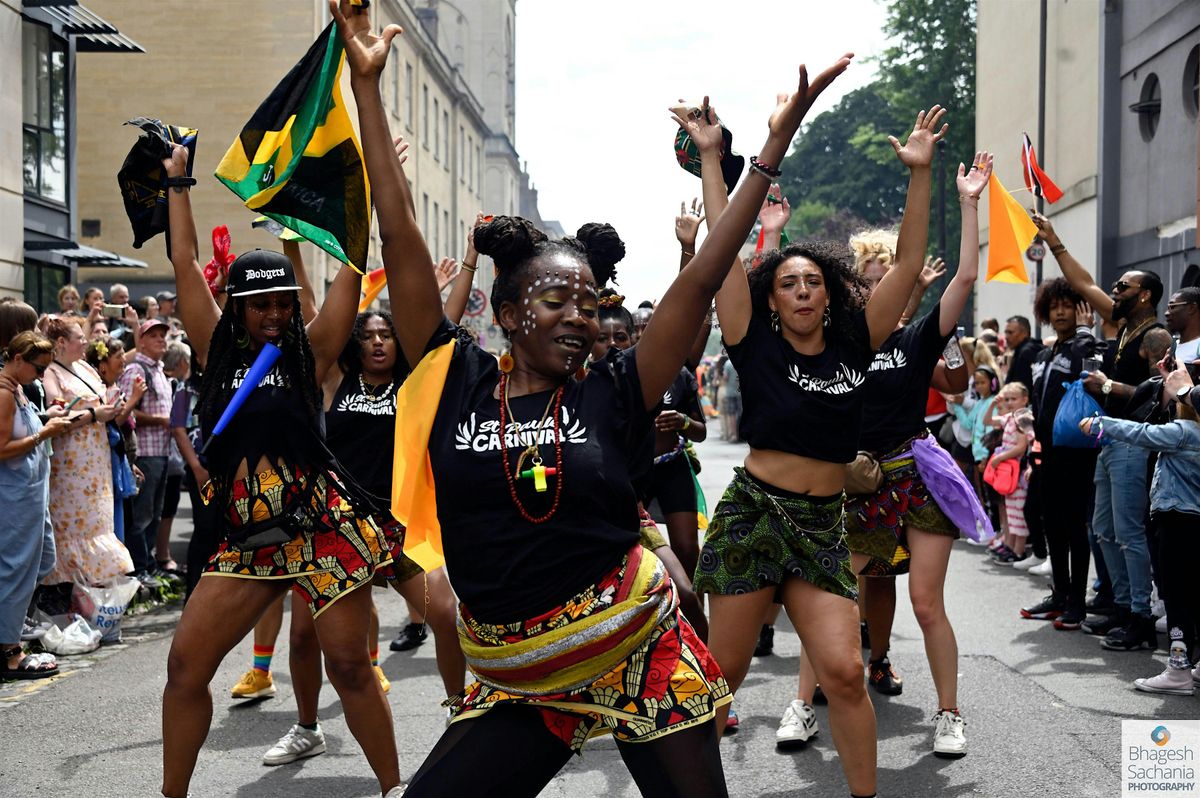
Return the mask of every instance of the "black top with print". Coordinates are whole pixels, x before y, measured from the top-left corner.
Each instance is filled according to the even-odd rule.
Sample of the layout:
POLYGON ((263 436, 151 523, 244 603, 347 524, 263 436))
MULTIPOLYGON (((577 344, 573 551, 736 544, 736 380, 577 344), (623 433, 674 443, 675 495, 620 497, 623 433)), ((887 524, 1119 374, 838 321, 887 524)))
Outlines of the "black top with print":
MULTIPOLYGON (((1125 340, 1124 346, 1120 346, 1122 337, 1118 336, 1113 362, 1109 376, 1115 381, 1135 388, 1156 373, 1154 366, 1141 356, 1140 351, 1144 337, 1150 330, 1165 326, 1157 320, 1147 326, 1136 335, 1125 340)), ((1100 399, 1106 415, 1117 418, 1128 418, 1132 407, 1130 399, 1111 395, 1107 396, 1101 395, 1100 399)), ((1132 330, 1135 326, 1126 321, 1127 328, 1132 330)))
MULTIPOLYGON (((563 604, 613 568, 638 540, 639 518, 631 474, 640 464, 635 462, 652 428, 653 411, 646 410, 636 367, 636 347, 623 352, 611 351, 604 361, 594 364, 583 380, 567 379, 558 426, 563 456, 563 473, 549 477, 546 493, 536 493, 532 479, 515 479, 517 497, 532 517, 540 517, 552 506, 556 485, 562 483, 559 509, 547 523, 533 524, 523 518, 514 504, 504 470, 514 471, 520 451, 535 438, 545 467, 555 466, 553 409, 539 428, 553 391, 512 398, 507 440, 508 462, 502 460, 499 430, 498 371, 495 357, 460 335, 428 442, 447 569, 457 595, 480 621, 508 623, 533 617, 563 604)), ((430 350, 456 336, 452 325, 445 320, 429 344, 430 350)))
POLYGON ((379 386, 368 386, 365 393, 359 374, 346 374, 343 378, 336 391, 329 409, 325 412, 326 441, 329 448, 352 477, 375 496, 386 502, 390 500, 395 428, 395 397, 401 381, 379 386))
POLYGON ((950 337, 940 332, 940 302, 928 314, 891 334, 876 353, 867 375, 860 449, 880 454, 889 452, 926 429, 925 416, 930 384, 935 368, 950 337))
POLYGON ((779 334, 772 331, 766 321, 752 313, 745 337, 735 345, 725 345, 740 379, 743 409, 740 433, 752 448, 778 451, 833 462, 849 463, 854 459, 858 450, 866 377, 872 358, 869 332, 863 310, 854 312, 852 323, 856 333, 853 340, 843 340, 827 335, 825 349, 818 355, 805 355, 798 352, 779 334))
POLYGON ((700 416, 701 412, 698 393, 699 387, 694 373, 689 369, 684 367, 663 396, 662 406, 661 410, 674 410, 690 417, 700 416))
POLYGON ((1097 349, 1097 342, 1091 330, 1085 327, 1078 327, 1072 337, 1064 341, 1056 341, 1054 345, 1041 350, 1034 365, 1031 404, 1035 418, 1035 433, 1037 440, 1045 446, 1053 445, 1053 428, 1055 416, 1066 390, 1066 384, 1079 379, 1084 359, 1093 356, 1097 349))

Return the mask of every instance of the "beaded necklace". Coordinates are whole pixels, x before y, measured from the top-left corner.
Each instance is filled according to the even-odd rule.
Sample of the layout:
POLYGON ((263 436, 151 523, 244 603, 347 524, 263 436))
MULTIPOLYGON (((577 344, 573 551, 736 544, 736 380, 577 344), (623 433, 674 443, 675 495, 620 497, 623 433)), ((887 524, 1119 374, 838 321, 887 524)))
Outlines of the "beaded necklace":
POLYGON ((563 479, 563 461, 560 429, 561 407, 565 386, 560 386, 551 398, 536 429, 533 440, 519 455, 515 472, 510 472, 506 439, 508 420, 512 414, 509 407, 507 374, 501 373, 499 383, 500 442, 503 468, 511 499, 522 518, 532 524, 541 524, 550 520, 558 509, 562 493, 563 479), (527 475, 535 480, 535 484, 540 483, 539 492, 545 489, 544 475, 555 476, 555 494, 551 507, 544 515, 536 517, 527 511, 517 494, 516 479, 527 475), (555 447, 555 465, 553 469, 544 468, 536 439, 553 407, 553 439, 555 447), (531 456, 533 468, 526 472, 521 471, 526 458, 531 456))

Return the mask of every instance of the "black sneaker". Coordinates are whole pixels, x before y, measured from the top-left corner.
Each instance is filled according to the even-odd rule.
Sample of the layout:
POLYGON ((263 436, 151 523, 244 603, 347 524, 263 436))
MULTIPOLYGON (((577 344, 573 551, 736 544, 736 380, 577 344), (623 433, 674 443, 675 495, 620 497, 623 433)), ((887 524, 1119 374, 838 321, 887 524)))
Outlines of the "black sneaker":
POLYGON ((1086 602, 1086 609, 1089 614, 1104 616, 1111 616, 1117 614, 1119 608, 1111 595, 1097 594, 1094 597, 1086 602))
POLYGON ((1053 622, 1054 628, 1061 631, 1074 631, 1080 629, 1085 618, 1086 614, 1084 610, 1069 607, 1053 622))
POLYGON ((1150 616, 1132 615, 1125 626, 1112 631, 1101 642, 1102 647, 1109 650, 1128 651, 1147 649, 1154 651, 1157 647, 1157 636, 1155 628, 1155 619, 1150 616))
POLYGON ((886 655, 869 663, 869 682, 874 690, 882 695, 895 696, 900 695, 903 690, 903 680, 895 671, 886 655))
POLYGON ((405 626, 397 637, 390 644, 390 650, 395 651, 406 651, 414 649, 418 647, 424 643, 428 635, 425 624, 410 623, 405 626))
POLYGON ((773 626, 767 625, 762 625, 754 653, 754 657, 762 657, 771 655, 773 652, 773 639, 774 631, 773 626))
POLYGON ((1062 616, 1066 608, 1064 601, 1051 594, 1035 605, 1021 609, 1020 614, 1022 618, 1038 620, 1054 620, 1062 616))
POLYGON ((1106 636, 1115 630, 1124 626, 1128 621, 1129 617, 1128 612, 1118 608, 1113 614, 1103 615, 1090 615, 1081 626, 1083 632, 1091 635, 1106 636))

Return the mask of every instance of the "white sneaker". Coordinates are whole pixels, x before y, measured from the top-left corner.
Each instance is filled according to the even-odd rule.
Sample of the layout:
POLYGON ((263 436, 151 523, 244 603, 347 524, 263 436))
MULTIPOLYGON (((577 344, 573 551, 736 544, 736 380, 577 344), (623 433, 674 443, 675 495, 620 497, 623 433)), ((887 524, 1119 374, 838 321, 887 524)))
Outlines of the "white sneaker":
POLYGON ((791 701, 785 710, 776 733, 776 744, 778 748, 786 749, 803 747, 819 730, 814 708, 798 698, 791 701))
POLYGON ((1185 668, 1174 668, 1168 667, 1159 675, 1147 678, 1139 678, 1134 681, 1135 688, 1141 692, 1190 696, 1194 695, 1194 689, 1191 671, 1185 668))
POLYGON ((966 755, 966 741, 964 733, 965 721, 958 713, 942 709, 934 718, 936 723, 933 747, 934 754, 939 757, 948 758, 958 758, 966 755))
POLYGON ((1196 664, 1198 665, 1193 669, 1192 673, 1193 683, 1199 685, 1200 685, 1200 664, 1196 664))
POLYGON ((384 798, 401 798, 406 791, 407 785, 405 784, 401 784, 388 791, 384 798))
POLYGON ((324 736, 319 726, 314 730, 308 730, 297 724, 292 726, 286 734, 271 748, 263 755, 263 764, 270 766, 286 764, 302 758, 319 755, 326 751, 326 744, 324 736))
POLYGON ((1031 554, 1026 558, 1017 562, 1012 563, 1012 568, 1019 570, 1028 571, 1035 567, 1039 566, 1048 561, 1031 554))
POLYGON ((1052 576, 1052 569, 1050 561, 1048 557, 1045 561, 1038 565, 1029 568, 1028 573, 1035 576, 1052 576))
POLYGON ((1156 632, 1161 633, 1167 633, 1167 621, 1166 616, 1162 616, 1157 618, 1155 622, 1155 628, 1156 632))

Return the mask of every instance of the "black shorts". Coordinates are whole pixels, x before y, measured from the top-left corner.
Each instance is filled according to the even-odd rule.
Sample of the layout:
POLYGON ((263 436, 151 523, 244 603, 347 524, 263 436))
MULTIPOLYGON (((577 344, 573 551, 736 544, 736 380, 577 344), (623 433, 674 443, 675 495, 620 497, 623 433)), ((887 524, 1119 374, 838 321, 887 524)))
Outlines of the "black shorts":
POLYGON ((166 477, 166 482, 163 507, 161 517, 166 518, 174 518, 177 512, 181 494, 183 475, 172 475, 166 477))
POLYGON ((672 460, 653 466, 649 476, 645 503, 648 508, 652 500, 657 499, 658 507, 664 515, 679 512, 697 513, 697 505, 694 478, 686 460, 686 454, 681 454, 672 460))

